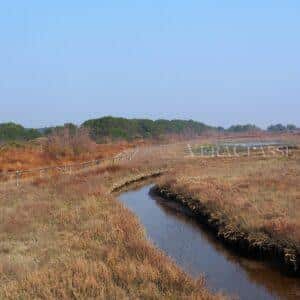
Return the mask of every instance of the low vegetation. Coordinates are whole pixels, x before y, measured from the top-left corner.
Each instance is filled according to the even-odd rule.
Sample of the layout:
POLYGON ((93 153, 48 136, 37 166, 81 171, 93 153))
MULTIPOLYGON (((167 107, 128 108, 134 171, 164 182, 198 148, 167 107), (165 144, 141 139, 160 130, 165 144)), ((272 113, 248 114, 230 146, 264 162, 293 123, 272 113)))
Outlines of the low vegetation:
POLYGON ((216 220, 225 227, 225 235, 230 236, 231 232, 248 233, 253 241, 262 243, 270 241, 274 243, 294 250, 288 255, 293 255, 291 262, 300 254, 300 154, 295 150, 290 157, 279 157, 267 158, 259 157, 217 158, 204 160, 192 159, 177 164, 172 171, 160 184, 160 188, 165 188, 170 192, 188 198, 197 199, 204 209, 210 211, 210 218, 216 220))
POLYGON ((214 296, 206 289, 203 279, 193 280, 183 272, 167 257, 155 248, 146 240, 144 232, 136 217, 110 195, 109 191, 115 183, 133 176, 157 168, 153 164, 151 169, 144 162, 143 167, 137 164, 125 165, 103 166, 89 173, 54 178, 49 182, 38 180, 32 185, 23 185, 18 189, 0 189, 0 236, 1 240, 0 251, 0 298, 13 299, 88 299, 92 298, 109 299, 180 299, 184 298, 195 299, 220 299, 222 296, 214 296))
POLYGON ((137 146, 137 143, 122 142, 118 142, 106 144, 97 144, 88 137, 85 133, 81 131, 72 137, 65 131, 58 134, 54 133, 46 139, 41 139, 28 142, 22 142, 6 144, 0 147, 0 174, 9 171, 26 170, 45 167, 81 162, 90 160, 101 159, 114 156, 124 150, 137 146))
MULTIPOLYGON (((207 290, 203 277, 196 280, 192 279, 178 268, 172 261, 147 241, 143 230, 135 216, 123 206, 111 195, 111 191, 126 182, 161 169, 169 169, 168 173, 160 181, 159 186, 168 188, 172 192, 192 197, 199 200, 214 213, 214 218, 223 218, 231 228, 237 228, 262 239, 271 238, 300 249, 300 196, 298 187, 300 183, 300 155, 295 149, 289 157, 276 157, 184 158, 184 143, 171 146, 153 146, 139 151, 131 161, 114 164, 105 164, 86 171, 55 177, 34 179, 32 184, 22 183, 18 189, 5 186, 0 187, 0 254, 0 298, 21 299, 41 298, 46 299, 92 298, 115 299, 136 298, 151 299, 168 298, 221 299, 222 295, 213 295, 207 290)), ((2 150, 0 164, 1 168, 15 168, 17 160, 22 167, 61 162, 59 161, 87 159, 98 155, 109 157, 136 144, 124 143, 106 144, 98 145, 91 141, 86 131, 69 131, 52 132, 50 138, 45 141, 23 144, 2 150)))

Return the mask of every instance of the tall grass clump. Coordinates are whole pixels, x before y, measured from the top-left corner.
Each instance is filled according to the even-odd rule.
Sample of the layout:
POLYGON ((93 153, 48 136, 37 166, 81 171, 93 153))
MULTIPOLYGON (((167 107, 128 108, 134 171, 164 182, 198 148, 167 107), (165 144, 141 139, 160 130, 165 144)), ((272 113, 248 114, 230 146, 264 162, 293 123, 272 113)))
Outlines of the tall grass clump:
POLYGON ((73 130, 66 128, 62 128, 64 129, 56 130, 50 134, 46 142, 44 147, 45 151, 49 156, 57 158, 79 156, 83 154, 92 153, 96 148, 96 143, 91 139, 87 128, 77 128, 73 130))

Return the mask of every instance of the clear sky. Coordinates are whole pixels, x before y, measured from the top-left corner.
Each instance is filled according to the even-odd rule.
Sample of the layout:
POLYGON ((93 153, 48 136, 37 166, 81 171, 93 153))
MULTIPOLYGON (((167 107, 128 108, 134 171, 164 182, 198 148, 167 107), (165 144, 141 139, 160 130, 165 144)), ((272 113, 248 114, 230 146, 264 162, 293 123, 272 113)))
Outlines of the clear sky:
POLYGON ((39 127, 73 121, 78 124, 87 119, 109 115, 129 117, 170 118, 196 119, 212 125, 228 126, 232 124, 249 122, 264 126, 276 122, 300 124, 300 1, 255 0, 249 1, 192 0, 188 1, 170 0, 125 0, 48 1, 34 0, 0 1, 0 122, 14 121, 29 127, 39 127))

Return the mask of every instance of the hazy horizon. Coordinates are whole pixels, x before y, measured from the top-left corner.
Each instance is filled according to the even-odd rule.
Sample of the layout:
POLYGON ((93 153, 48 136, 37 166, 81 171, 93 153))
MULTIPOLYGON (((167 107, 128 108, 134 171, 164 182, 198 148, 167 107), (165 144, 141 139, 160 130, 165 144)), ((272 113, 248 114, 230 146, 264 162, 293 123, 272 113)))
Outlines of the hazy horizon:
POLYGON ((120 1, 106 2, 92 1, 76 3, 72 1, 39 2, 30 0, 25 2, 4 2, 1 7, 0 90, 1 108, 0 123, 11 121, 30 127, 38 128, 71 122, 79 124, 88 119, 110 115, 129 118, 174 119, 191 119, 215 126, 227 127, 234 124, 253 123, 263 128, 276 123, 292 123, 300 127, 299 111, 300 107, 300 3, 296 1, 255 1, 239 3, 228 1, 224 3, 211 1, 203 3, 196 1, 185 3, 178 1, 120 1))

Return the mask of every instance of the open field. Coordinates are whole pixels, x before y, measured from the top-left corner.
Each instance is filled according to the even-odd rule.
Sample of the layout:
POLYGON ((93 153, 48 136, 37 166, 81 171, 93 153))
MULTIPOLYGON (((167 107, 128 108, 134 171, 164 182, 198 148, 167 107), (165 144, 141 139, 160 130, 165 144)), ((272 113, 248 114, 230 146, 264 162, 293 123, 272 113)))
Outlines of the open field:
POLYGON ((300 235, 300 158, 299 151, 294 151, 292 155, 288 157, 280 156, 271 158, 255 157, 244 157, 218 158, 203 160, 192 158, 177 163, 166 177, 162 179, 159 185, 161 190, 165 189, 166 193, 173 193, 173 196, 187 203, 191 209, 206 214, 212 224, 217 227, 219 236, 228 241, 238 244, 240 238, 246 239, 250 246, 256 244, 264 248, 274 248, 278 246, 283 252, 284 260, 299 273, 300 235), (185 199, 192 199, 190 203, 185 199))
POLYGON ((0 187, 0 236, 1 240, 0 283, 0 298, 58 298, 62 299, 95 297, 102 298, 170 298, 221 299, 222 295, 213 295, 207 290, 203 279, 193 280, 147 241, 143 230, 135 216, 111 196, 111 191, 126 183, 162 169, 170 170, 160 181, 160 186, 167 188, 173 192, 201 199, 201 203, 213 211, 214 217, 224 220, 229 227, 248 232, 262 240, 270 238, 298 249, 300 244, 299 227, 299 207, 300 156, 296 150, 292 156, 268 158, 259 157, 221 158, 203 159, 199 157, 187 158, 184 152, 185 142, 170 145, 141 148, 132 161, 111 165, 103 165, 85 172, 50 178, 38 178, 31 184, 24 183, 18 188, 0 187))
POLYGON ((162 166, 161 162, 150 165, 144 162, 143 167, 139 164, 106 166, 85 174, 54 178, 49 182, 37 179, 33 185, 24 184, 18 189, 0 189, 0 214, 1 218, 0 233, 1 242, 0 249, 1 254, 0 269, 0 298, 21 299, 43 298, 48 299, 85 299, 94 297, 115 299, 134 298, 155 299, 164 297, 169 298, 221 299, 221 296, 213 296, 208 292, 202 279, 195 281, 182 272, 163 254, 146 241, 144 233, 136 218, 108 193, 116 184, 140 174, 148 173, 162 166))

